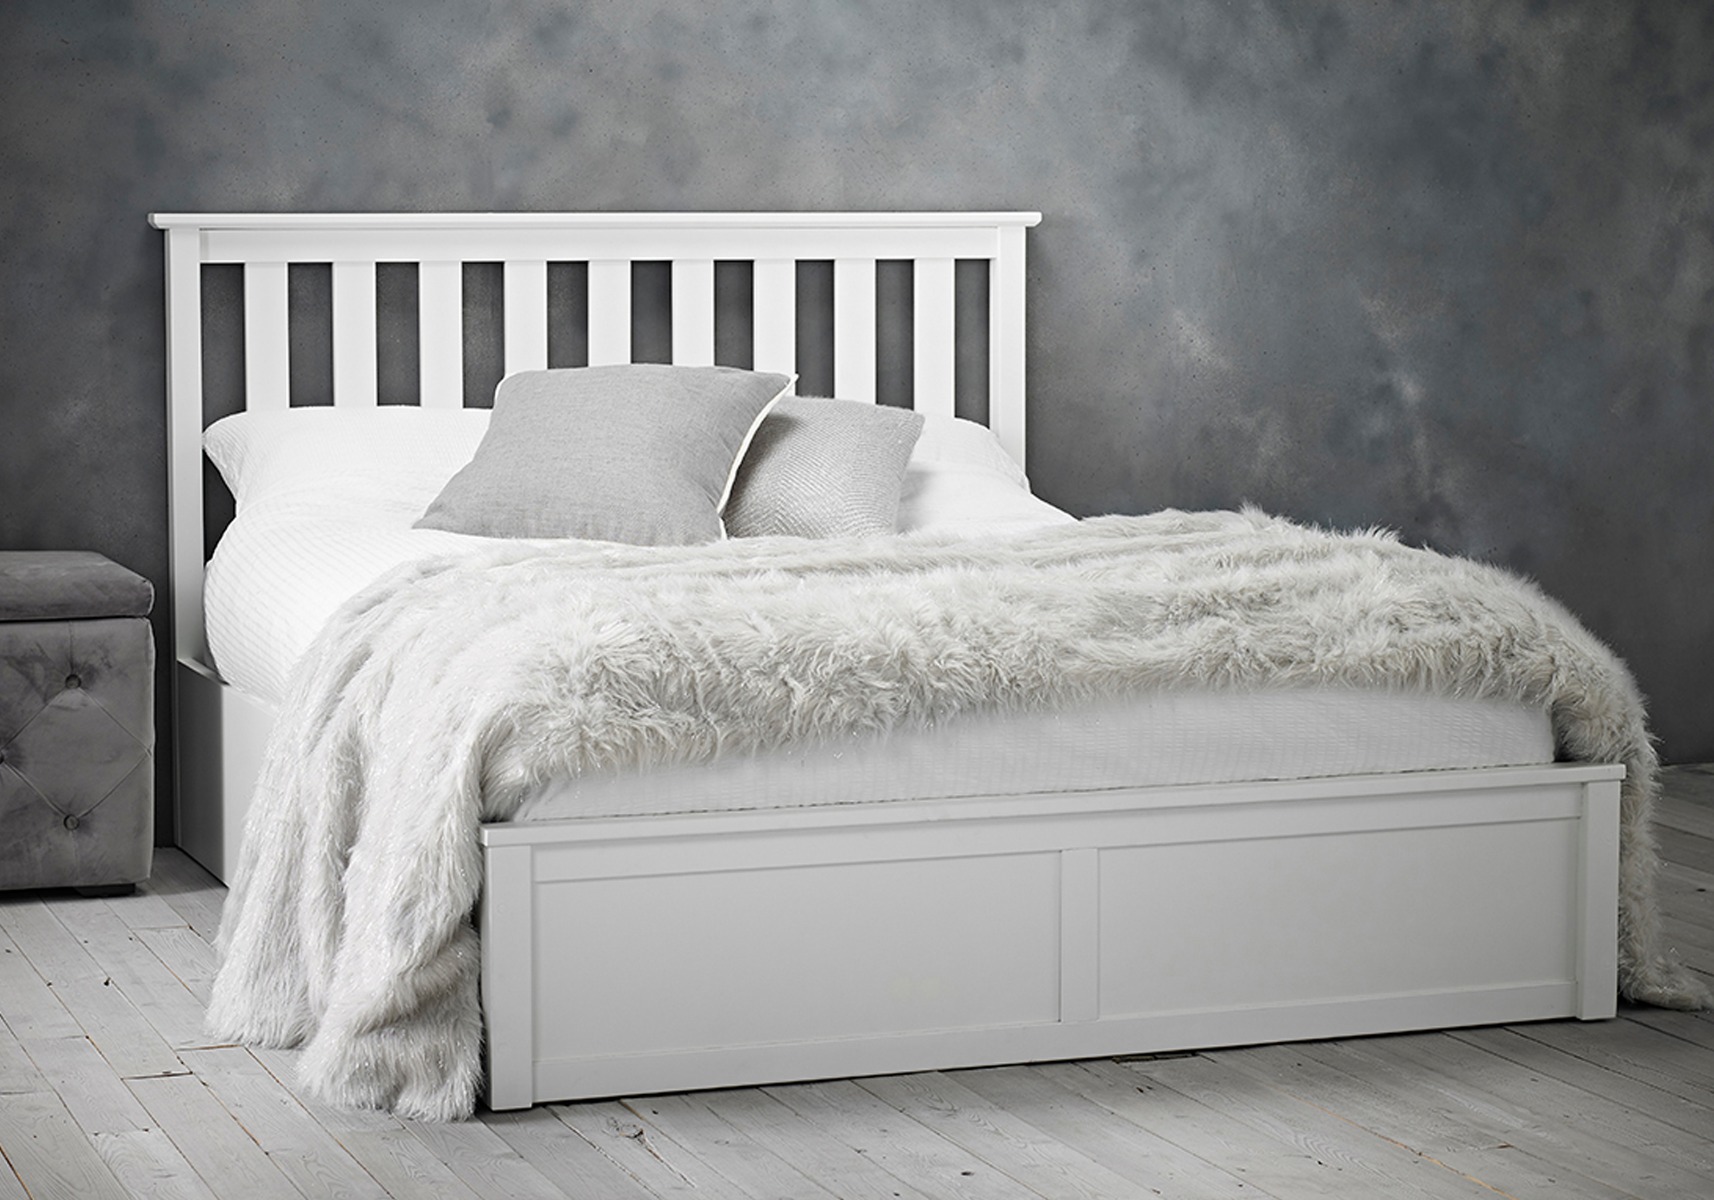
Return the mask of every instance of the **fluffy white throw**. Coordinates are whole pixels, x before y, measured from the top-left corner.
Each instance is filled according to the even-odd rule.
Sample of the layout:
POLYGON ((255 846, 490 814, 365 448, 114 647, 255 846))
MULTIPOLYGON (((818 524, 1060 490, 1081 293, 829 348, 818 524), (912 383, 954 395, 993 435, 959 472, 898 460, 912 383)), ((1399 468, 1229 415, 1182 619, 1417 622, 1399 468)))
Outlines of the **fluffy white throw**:
POLYGON ((1635 999, 1689 1008, 1707 997, 1658 944, 1653 896, 1658 861, 1649 821, 1658 772, 1641 700, 1625 665, 1536 587, 1495 568, 1407 547, 1385 533, 1326 534, 1257 513, 1166 514, 1103 518, 1009 537, 962 541, 930 536, 820 542, 762 539, 666 550, 571 544, 546 549, 514 545, 402 567, 346 603, 303 658, 268 750, 219 936, 223 960, 207 1018, 213 1033, 245 1042, 304 1047, 300 1077, 330 1102, 445 1120, 471 1112, 481 1074, 478 949, 469 918, 481 887, 477 823, 507 818, 533 789, 558 773, 705 759, 811 739, 939 722, 966 710, 1041 707, 1139 689, 1344 684, 1515 699, 1549 708, 1563 758, 1625 763, 1620 929, 1621 991, 1635 999))

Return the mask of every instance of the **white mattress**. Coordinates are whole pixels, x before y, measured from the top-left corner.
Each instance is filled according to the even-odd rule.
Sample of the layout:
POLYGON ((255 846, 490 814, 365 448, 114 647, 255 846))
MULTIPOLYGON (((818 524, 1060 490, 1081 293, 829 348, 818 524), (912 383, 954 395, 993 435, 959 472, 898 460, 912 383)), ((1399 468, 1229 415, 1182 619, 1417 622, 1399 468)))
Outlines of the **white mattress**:
MULTIPOLYGON (((1554 748, 1546 712, 1515 704, 1458 700, 1430 695, 1336 689, 1296 689, 1253 693, 1186 692, 1126 698, 1075 711, 971 716, 943 728, 799 749, 787 753, 616 777, 567 779, 551 784, 519 814, 522 820, 884 801, 909 797, 945 797, 1526 764, 1552 761, 1554 748)), ((347 514, 309 500, 249 512, 228 530, 209 568, 205 593, 206 625, 213 664, 228 683, 273 703, 283 695, 292 665, 339 604, 394 565, 479 544, 485 539, 408 527, 416 512, 347 514)))
POLYGON ((1332 688, 1300 688, 1257 692, 1185 691, 1120 698, 1076 710, 967 716, 940 729, 905 732, 648 772, 558 780, 522 808, 516 819, 537 820, 732 810, 1150 786, 1531 764, 1553 761, 1553 738, 1545 710, 1508 702, 1464 700, 1425 694, 1332 688))

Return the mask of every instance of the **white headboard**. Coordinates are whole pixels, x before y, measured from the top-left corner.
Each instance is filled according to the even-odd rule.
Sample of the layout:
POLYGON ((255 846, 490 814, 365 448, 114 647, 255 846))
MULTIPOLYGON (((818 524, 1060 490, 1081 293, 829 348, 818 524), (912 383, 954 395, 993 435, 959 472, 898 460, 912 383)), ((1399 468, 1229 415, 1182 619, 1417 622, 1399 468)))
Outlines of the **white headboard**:
POLYGON ((912 403, 919 412, 953 414, 955 364, 955 266, 962 259, 988 262, 988 422, 1010 454, 1024 460, 1024 230, 1041 220, 1039 213, 573 213, 151 214, 151 224, 165 231, 170 551, 174 628, 180 661, 203 658, 202 579, 204 569, 202 267, 206 264, 243 264, 244 407, 287 407, 291 374, 287 283, 289 264, 331 265, 333 403, 358 406, 377 404, 377 263, 415 263, 418 283, 420 404, 458 407, 463 401, 462 267, 468 263, 503 263, 503 356, 505 373, 548 364, 548 268, 551 263, 587 263, 587 355, 590 365, 630 361, 632 264, 671 262, 671 361, 688 364, 714 363, 715 263, 733 261, 753 263, 753 367, 786 372, 796 370, 797 263, 832 261, 834 394, 847 399, 876 399, 876 263, 902 259, 912 263, 912 403))

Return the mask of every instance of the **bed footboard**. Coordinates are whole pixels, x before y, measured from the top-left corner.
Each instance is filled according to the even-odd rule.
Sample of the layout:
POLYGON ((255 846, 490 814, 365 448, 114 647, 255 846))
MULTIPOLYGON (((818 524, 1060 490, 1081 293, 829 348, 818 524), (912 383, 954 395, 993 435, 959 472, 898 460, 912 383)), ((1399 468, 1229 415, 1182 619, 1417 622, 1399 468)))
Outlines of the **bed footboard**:
POLYGON ((1615 1011, 1619 766, 1554 766, 796 810, 485 826, 486 888, 481 916, 490 1106, 502 1110, 547 1101, 1575 1016, 1608 1017, 1615 1011))

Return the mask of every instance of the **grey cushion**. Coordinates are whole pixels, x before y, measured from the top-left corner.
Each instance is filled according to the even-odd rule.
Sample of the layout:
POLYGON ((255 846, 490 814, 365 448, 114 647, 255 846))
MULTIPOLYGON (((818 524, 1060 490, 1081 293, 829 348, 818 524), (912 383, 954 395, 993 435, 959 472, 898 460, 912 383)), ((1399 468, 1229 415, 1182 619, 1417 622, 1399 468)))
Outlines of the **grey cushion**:
POLYGON ((97 553, 86 551, 0 551, 0 621, 67 619, 115 616, 147 616, 152 606, 152 587, 146 579, 97 553))
POLYGON ((903 478, 912 450, 923 428, 924 418, 909 410, 848 401, 789 397, 781 400, 763 421, 741 466, 725 516, 727 531, 733 537, 780 535, 818 538, 889 533, 895 529, 903 478))
POLYGON ((729 368, 636 364, 519 372, 500 382, 489 427, 471 462, 449 481, 416 526, 497 537, 581 538, 649 545, 690 544, 718 540, 723 532, 720 517, 737 463, 765 411, 793 382, 789 376, 729 368))
POLYGON ((0 554, 0 700, 0 888, 80 887, 105 888, 136 883, 150 874, 153 841, 154 649, 147 614, 150 597, 147 581, 97 555, 72 551, 0 554))

